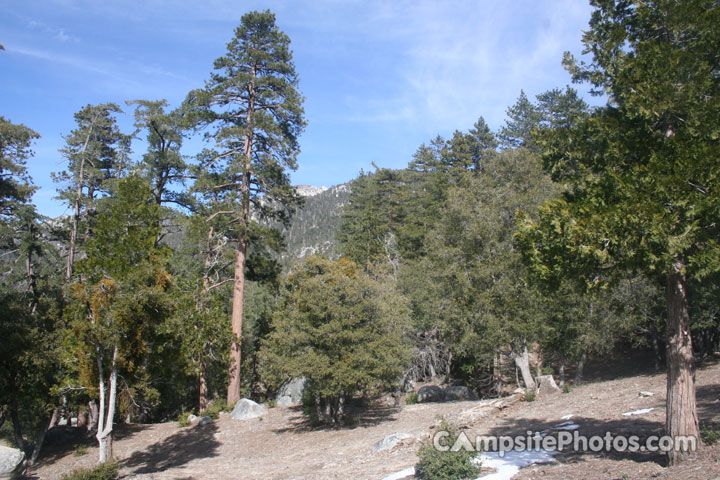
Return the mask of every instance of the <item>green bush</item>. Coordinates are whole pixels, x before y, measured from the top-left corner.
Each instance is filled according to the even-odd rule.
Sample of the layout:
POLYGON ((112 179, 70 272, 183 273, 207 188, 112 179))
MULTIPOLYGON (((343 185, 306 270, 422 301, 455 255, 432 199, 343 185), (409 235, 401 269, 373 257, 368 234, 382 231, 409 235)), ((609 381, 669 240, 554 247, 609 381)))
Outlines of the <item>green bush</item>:
POLYGON ((189 412, 185 412, 181 414, 178 418, 178 422, 180 427, 186 427, 191 425, 191 421, 187 418, 194 412, 190 411, 189 412))
POLYGON ((705 424, 701 428, 700 436, 703 443, 707 445, 713 445, 720 440, 720 428, 716 428, 710 425, 705 424))
POLYGON ((219 413, 222 412, 230 411, 226 402, 222 400, 216 400, 209 405, 206 409, 201 411, 198 416, 201 417, 207 416, 215 420, 219 418, 219 413))
POLYGON ((275 399, 271 399, 267 401, 266 404, 268 408, 272 408, 276 407, 277 403, 277 400, 275 399))
POLYGON ((530 402, 535 401, 536 397, 536 393, 533 391, 529 391, 525 393, 524 400, 528 402, 530 402))
MULTIPOLYGON (((432 441, 422 446, 418 453, 419 460, 415 468, 417 478, 424 480, 454 480, 475 479, 480 473, 480 464, 471 461, 478 453, 464 450, 454 451, 449 450, 444 452, 435 449, 432 441)), ((459 435, 459 431, 457 427, 442 419, 437 431, 445 431, 449 434, 441 443, 452 448, 459 435)))
POLYGON ((110 461, 98 465, 92 468, 85 469, 83 468, 74 470, 62 476, 60 480, 113 480, 117 479, 119 472, 117 463, 110 461))
POLYGON ((88 453, 87 452, 87 446, 85 445, 78 445, 75 449, 73 453, 74 458, 75 457, 79 457, 83 456, 88 453))
POLYGON ((416 392, 411 392, 406 396, 405 401, 406 405, 410 405, 417 404, 418 402, 418 396, 416 392))
POLYGON ((564 383, 562 391, 564 392, 562 393, 570 393, 572 389, 572 388, 569 383, 564 383))

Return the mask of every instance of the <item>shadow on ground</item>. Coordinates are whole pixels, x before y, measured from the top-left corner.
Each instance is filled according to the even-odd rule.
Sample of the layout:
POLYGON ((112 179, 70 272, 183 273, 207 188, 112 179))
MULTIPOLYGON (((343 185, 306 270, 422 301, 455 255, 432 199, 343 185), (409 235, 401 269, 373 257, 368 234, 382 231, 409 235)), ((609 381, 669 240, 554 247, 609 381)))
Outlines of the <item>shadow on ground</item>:
MULTIPOLYGON (((57 426, 47 432, 40 456, 34 467, 37 468, 54 463, 60 459, 73 452, 79 452, 81 448, 88 448, 97 446, 97 440, 95 436, 95 432, 90 432, 83 428, 79 427, 57 426)), ((141 432, 149 427, 149 425, 137 424, 122 424, 115 426, 113 433, 113 440, 117 441, 129 438, 141 432)))
POLYGON ((311 418, 303 414, 303 409, 301 406, 288 408, 293 412, 294 416, 290 420, 290 425, 282 428, 274 429, 274 433, 301 433, 313 431, 333 430, 342 429, 351 429, 359 427, 368 427, 377 425, 386 422, 396 421, 396 415, 402 409, 398 406, 379 405, 361 406, 354 406, 348 407, 346 415, 346 424, 341 427, 331 426, 323 424, 319 424, 311 418))
POLYGON ((130 457, 120 462, 121 469, 132 469, 135 474, 160 472, 169 469, 179 467, 197 459, 214 457, 219 455, 218 448, 221 444, 213 437, 218 428, 214 423, 183 428, 176 433, 154 444, 150 445, 142 451, 133 453, 130 457))
POLYGON ((715 384, 713 385, 705 385, 696 388, 696 397, 698 413, 698 417, 701 424, 706 423, 720 423, 720 385, 715 384))
MULTIPOLYGON (((664 434, 664 426, 662 422, 630 417, 620 419, 604 420, 575 416, 569 421, 579 425, 579 429, 567 432, 574 435, 576 431, 579 436, 586 437, 596 436, 603 437, 609 432, 613 438, 620 436, 626 437, 637 436, 640 446, 644 445, 649 436, 660 436, 664 434)), ((564 447, 562 453, 555 458, 562 463, 578 463, 589 457, 598 457, 637 462, 652 462, 664 467, 667 463, 665 454, 661 452, 637 451, 620 451, 613 448, 605 450, 605 442, 603 438, 601 451, 592 452, 582 444, 564 447)), ((555 421, 542 421, 536 419, 514 418, 505 420, 503 424, 494 427, 489 434, 493 436, 521 436, 527 438, 529 430, 533 435, 540 431, 544 435, 553 436, 557 438, 560 430, 553 429, 563 422, 555 421)))

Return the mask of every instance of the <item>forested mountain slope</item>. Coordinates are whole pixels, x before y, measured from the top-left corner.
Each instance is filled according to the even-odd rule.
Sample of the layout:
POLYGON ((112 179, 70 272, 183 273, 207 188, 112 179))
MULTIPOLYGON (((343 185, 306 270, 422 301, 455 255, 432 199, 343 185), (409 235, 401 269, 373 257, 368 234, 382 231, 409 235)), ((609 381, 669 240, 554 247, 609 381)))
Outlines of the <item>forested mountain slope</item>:
POLYGON ((348 200, 350 192, 350 183, 334 186, 327 189, 302 185, 297 187, 298 193, 303 196, 305 200, 304 205, 297 210, 293 216, 289 227, 283 231, 286 247, 280 256, 280 261, 283 266, 287 267, 297 260, 311 254, 317 254, 325 256, 331 259, 336 259, 339 255, 335 238, 343 210, 348 200))

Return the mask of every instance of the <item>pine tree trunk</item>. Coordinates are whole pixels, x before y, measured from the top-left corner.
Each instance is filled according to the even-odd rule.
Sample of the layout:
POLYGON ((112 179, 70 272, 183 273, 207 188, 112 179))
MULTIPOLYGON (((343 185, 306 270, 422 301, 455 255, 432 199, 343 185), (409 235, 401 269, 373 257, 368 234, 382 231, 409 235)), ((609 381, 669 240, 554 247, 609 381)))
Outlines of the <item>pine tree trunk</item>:
MULTIPOLYGON (((668 309, 667 328, 667 367, 666 433, 674 438, 681 436, 692 436, 699 440, 699 433, 696 403, 692 342, 690 331, 690 322, 686 284, 686 280, 683 271, 684 265, 679 262, 674 265, 674 272, 667 278, 667 305, 668 309)), ((668 454, 669 464, 674 465, 679 464, 688 452, 671 450, 668 454)))
POLYGON ((244 298, 245 271, 246 257, 246 245, 242 234, 238 240, 238 247, 236 254, 235 271, 231 320, 233 336, 231 347, 231 358, 229 370, 229 379, 227 395, 227 404, 232 405, 240 399, 241 361, 241 350, 244 298))
MULTIPOLYGON (((231 346, 231 361, 229 369, 229 380, 227 396, 227 404, 231 405, 239 401, 239 395, 241 375, 241 350, 242 328, 244 309, 244 295, 246 256, 247 250, 246 231, 241 230, 238 239, 234 276, 234 283, 231 322, 234 336, 231 346)), ((241 229, 248 228, 250 223, 250 198, 252 157, 254 133, 255 85, 253 80, 251 80, 248 93, 248 105, 246 113, 246 130, 243 151, 243 168, 241 190, 241 200, 240 225, 241 229)), ((254 65, 251 69, 251 75, 254 79, 256 73, 254 65)))
POLYGON ((576 372, 574 381, 575 385, 579 385, 582 383, 583 377, 584 366, 586 359, 586 354, 584 351, 577 363, 576 372))

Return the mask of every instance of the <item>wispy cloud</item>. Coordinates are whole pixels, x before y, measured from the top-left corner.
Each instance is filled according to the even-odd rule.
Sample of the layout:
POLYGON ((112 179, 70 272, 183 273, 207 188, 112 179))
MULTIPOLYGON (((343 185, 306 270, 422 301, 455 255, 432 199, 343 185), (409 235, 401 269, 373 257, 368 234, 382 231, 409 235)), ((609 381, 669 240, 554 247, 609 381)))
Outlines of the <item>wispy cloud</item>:
POLYGON ((82 57, 29 47, 14 45, 8 47, 8 52, 31 57, 45 61, 70 67, 106 76, 115 76, 111 69, 95 61, 87 59, 82 57))
POLYGON ((158 65, 147 65, 135 61, 115 63, 79 55, 64 53, 54 50, 47 50, 19 45, 8 45, 8 53, 23 55, 58 65, 99 75, 107 78, 116 84, 121 84, 134 89, 136 93, 147 89, 147 79, 161 77, 170 78, 184 82, 189 81, 186 77, 166 69, 158 65))
POLYGON ((66 28, 49 25, 36 19, 31 19, 26 21, 27 27, 32 30, 42 32, 48 35, 53 39, 63 43, 70 42, 79 42, 80 38, 68 33, 66 28))
POLYGON ((513 102, 521 88, 530 91, 558 86, 550 83, 562 73, 560 63, 562 52, 579 44, 580 34, 577 25, 589 17, 589 9, 572 0, 554 2, 553 9, 545 2, 523 2, 515 9, 489 2, 459 1, 435 2, 430 0, 417 2, 387 2, 354 22, 355 26, 364 30, 369 39, 399 46, 404 54, 395 59, 395 65, 403 84, 396 87, 393 101, 365 96, 361 103, 367 106, 368 113, 349 115, 348 120, 387 121, 412 121, 439 128, 443 125, 468 126, 481 115, 497 127, 503 120, 505 108, 513 102))

